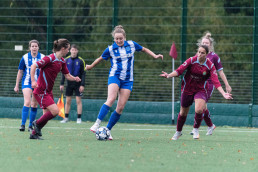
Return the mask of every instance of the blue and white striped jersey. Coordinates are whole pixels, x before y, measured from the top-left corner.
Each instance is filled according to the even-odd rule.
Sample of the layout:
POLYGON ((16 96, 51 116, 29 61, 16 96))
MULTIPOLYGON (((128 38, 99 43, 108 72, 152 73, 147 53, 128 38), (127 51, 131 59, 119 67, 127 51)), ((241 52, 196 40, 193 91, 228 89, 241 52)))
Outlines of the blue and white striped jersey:
POLYGON ((133 81, 134 58, 134 56, 135 51, 141 51, 143 47, 137 43, 133 41, 124 41, 124 46, 120 47, 115 43, 107 48, 105 48, 107 49, 103 52, 102 57, 104 60, 108 60, 110 58, 111 65, 109 73, 109 77, 116 76, 120 79, 122 80, 129 81, 133 81))
MULTIPOLYGON (((38 53, 37 57, 34 58, 32 57, 30 52, 26 54, 25 54, 20 61, 18 69, 24 71, 22 81, 22 89, 27 86, 31 87, 31 78, 30 73, 31 65, 37 61, 41 60, 45 55, 38 52, 38 53)), ((37 81, 39 74, 39 69, 36 69, 35 75, 34 77, 36 81, 37 81)))

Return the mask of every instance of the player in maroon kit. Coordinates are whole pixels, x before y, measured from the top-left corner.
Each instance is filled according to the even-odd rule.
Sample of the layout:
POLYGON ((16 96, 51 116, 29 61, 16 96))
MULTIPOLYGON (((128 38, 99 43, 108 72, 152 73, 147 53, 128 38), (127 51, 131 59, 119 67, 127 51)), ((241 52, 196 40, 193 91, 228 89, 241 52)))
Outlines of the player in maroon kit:
MULTIPOLYGON (((229 84, 227 80, 226 76, 223 71, 223 69, 220 58, 219 57, 214 51, 214 40, 211 36, 211 34, 210 32, 206 32, 204 36, 198 40, 197 46, 198 45, 207 45, 209 48, 209 53, 207 56, 208 59, 214 64, 215 68, 223 81, 225 85, 227 93, 231 93, 232 89, 229 84)), ((207 103, 204 111, 203 118, 207 126, 208 126, 206 135, 212 135, 213 131, 216 127, 212 122, 210 117, 210 113, 207 107, 207 103)), ((209 78, 207 83, 208 85, 208 100, 209 100, 213 92, 214 88, 214 86, 210 79, 209 78)), ((194 124, 193 128, 195 128, 196 128, 195 123, 194 124)), ((194 129, 193 130, 190 134, 193 134, 194 129)))
POLYGON ((40 68, 40 73, 37 83, 34 78, 35 77, 31 77, 31 84, 34 89, 33 94, 40 106, 43 110, 43 114, 38 120, 33 122, 34 129, 30 135, 30 139, 41 139, 42 134, 41 129, 45 126, 47 122, 59 114, 59 110, 56 104, 55 104, 52 91, 57 74, 61 71, 63 73, 67 80, 79 82, 82 80, 78 77, 75 77, 70 74, 67 68, 67 66, 63 57, 68 53, 70 48, 70 42, 66 39, 60 39, 55 41, 54 42, 54 46, 53 51, 54 53, 44 57, 43 59, 35 63, 31 67, 31 76, 34 76, 36 68, 40 68))
POLYGON ((208 88, 207 80, 210 78, 213 84, 217 89, 221 93, 225 99, 232 99, 232 95, 229 93, 225 93, 218 79, 217 75, 216 70, 213 63, 208 59, 206 57, 209 52, 208 46, 204 45, 200 45, 198 49, 197 55, 188 59, 181 65, 176 70, 169 74, 162 71, 163 74, 159 75, 166 78, 175 77, 181 75, 186 69, 187 71, 185 75, 184 75, 181 87, 181 106, 177 121, 177 130, 171 140, 177 140, 182 134, 182 129, 185 122, 191 105, 195 100, 195 119, 196 127, 193 134, 193 139, 199 139, 199 129, 202 119, 203 110, 206 108, 206 103, 208 100, 208 96, 207 92, 208 88))

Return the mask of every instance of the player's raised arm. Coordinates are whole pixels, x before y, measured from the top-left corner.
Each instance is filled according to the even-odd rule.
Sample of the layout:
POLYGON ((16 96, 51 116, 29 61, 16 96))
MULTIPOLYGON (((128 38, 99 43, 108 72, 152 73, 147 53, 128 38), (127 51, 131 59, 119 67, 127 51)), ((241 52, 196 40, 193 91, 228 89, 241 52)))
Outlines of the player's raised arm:
POLYGON ((98 63, 100 63, 103 59, 104 58, 100 57, 98 58, 90 65, 86 65, 85 70, 90 70, 95 67, 98 63))
POLYGON ((162 70, 162 74, 160 74, 161 77, 168 78, 177 77, 178 75, 179 74, 175 71, 173 71, 173 72, 169 74, 163 71, 162 70))
POLYGON ((144 52, 149 55, 156 59, 159 58, 161 58, 163 61, 163 55, 159 54, 157 55, 149 49, 144 47, 142 48, 142 52, 144 52))

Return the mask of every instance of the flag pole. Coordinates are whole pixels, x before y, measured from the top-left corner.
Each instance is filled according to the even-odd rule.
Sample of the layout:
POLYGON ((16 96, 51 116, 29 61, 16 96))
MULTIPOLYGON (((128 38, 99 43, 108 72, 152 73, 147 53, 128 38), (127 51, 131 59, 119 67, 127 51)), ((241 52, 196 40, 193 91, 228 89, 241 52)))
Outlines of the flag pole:
MULTIPOLYGON (((175 60, 177 57, 178 56, 175 43, 173 41, 169 54, 172 58, 172 73, 175 69, 174 68, 175 64, 175 60)), ((174 104, 175 100, 173 99, 175 99, 174 88, 174 83, 175 81, 173 76, 172 81, 172 126, 174 123, 174 115, 175 117, 174 113, 175 109, 174 104)))
MULTIPOLYGON (((172 79, 172 125, 174 125, 174 76, 172 79)), ((172 71, 174 71, 174 57, 172 60, 172 71)))

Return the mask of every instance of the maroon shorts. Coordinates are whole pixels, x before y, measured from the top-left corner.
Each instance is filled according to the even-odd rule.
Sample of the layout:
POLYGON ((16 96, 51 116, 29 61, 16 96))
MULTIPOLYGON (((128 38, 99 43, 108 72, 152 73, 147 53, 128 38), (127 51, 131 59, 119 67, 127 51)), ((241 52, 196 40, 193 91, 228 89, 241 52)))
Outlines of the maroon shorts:
POLYGON ((54 101, 53 95, 52 93, 38 94, 33 93, 33 94, 40 106, 40 108, 45 109, 49 106, 56 103, 54 101))
POLYGON ((182 93, 181 96, 181 106, 183 107, 187 107, 191 106, 194 100, 197 99, 202 99, 206 101, 207 103, 208 99, 208 95, 206 93, 202 92, 198 92, 192 95, 187 95, 186 93, 182 93))

